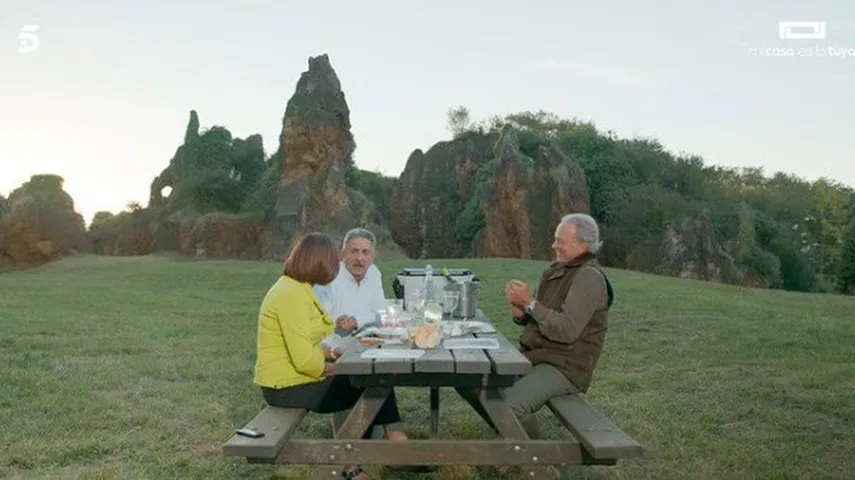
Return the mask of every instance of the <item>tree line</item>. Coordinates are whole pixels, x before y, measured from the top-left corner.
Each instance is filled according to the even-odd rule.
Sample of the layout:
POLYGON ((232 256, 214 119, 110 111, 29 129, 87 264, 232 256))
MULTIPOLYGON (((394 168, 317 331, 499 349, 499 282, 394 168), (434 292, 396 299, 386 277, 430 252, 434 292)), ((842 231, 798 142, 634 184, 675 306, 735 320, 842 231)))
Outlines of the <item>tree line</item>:
POLYGON ((473 121, 467 108, 460 106, 447 111, 447 122, 454 139, 465 139, 467 135, 495 134, 510 125, 519 132, 521 152, 534 151, 541 145, 553 144, 579 164, 585 172, 589 189, 591 213, 603 226, 607 249, 604 254, 613 265, 626 267, 633 250, 643 245, 658 246, 670 228, 702 219, 709 228, 709 235, 715 247, 745 269, 761 286, 808 292, 851 292, 855 286, 855 189, 831 179, 821 178, 811 182, 780 171, 768 177, 761 168, 734 168, 706 165, 701 157, 673 155, 656 140, 647 138, 621 139, 612 132, 600 132, 592 123, 560 118, 548 112, 524 112, 473 121))
MULTIPOLYGON (((855 287, 855 190, 832 179, 822 178, 812 182, 781 172, 769 176, 760 168, 735 168, 707 165, 700 156, 673 155, 656 140, 647 138, 620 138, 612 132, 601 132, 591 123, 562 118, 547 112, 520 112, 473 122, 465 106, 449 110, 447 120, 454 141, 465 141, 468 136, 496 135, 509 126, 518 132, 520 152, 533 158, 540 146, 555 145, 584 170, 590 197, 590 212, 601 223, 606 241, 603 254, 606 265, 652 271, 652 267, 638 264, 640 247, 655 251, 671 231, 701 222, 714 255, 727 258, 746 271, 751 285, 809 292, 852 292, 855 287)), ((266 156, 260 134, 241 140, 219 125, 201 132, 194 111, 183 144, 161 174, 152 182, 149 206, 133 205, 118 215, 100 211, 89 230, 117 231, 124 224, 146 220, 155 222, 168 216, 192 217, 217 213, 246 216, 264 222, 275 201, 283 167, 281 151, 266 156)), ((385 219, 389 218, 389 199, 397 179, 356 168, 352 162, 346 166, 345 182, 373 202, 385 219)), ((480 228, 476 212, 462 211, 458 235, 471 235, 480 228)))

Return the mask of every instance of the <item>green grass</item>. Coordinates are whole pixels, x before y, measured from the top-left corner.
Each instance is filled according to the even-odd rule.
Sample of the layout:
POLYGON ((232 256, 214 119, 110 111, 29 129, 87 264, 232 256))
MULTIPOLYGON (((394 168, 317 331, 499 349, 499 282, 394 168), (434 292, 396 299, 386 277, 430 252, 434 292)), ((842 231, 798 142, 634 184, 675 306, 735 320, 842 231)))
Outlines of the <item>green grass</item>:
MULTIPOLYGON (((257 307, 280 267, 275 263, 228 261, 195 262, 154 256, 138 258, 77 257, 31 271, 0 274, 0 478, 160 479, 305 478, 306 469, 250 465, 220 456, 221 443, 263 407, 259 392, 251 386, 257 307)), ((605 351, 587 399, 648 448, 647 456, 612 467, 575 468, 564 473, 569 478, 846 478, 855 468, 855 298, 752 290, 609 269, 617 294, 605 351)), ((534 283, 544 263, 529 260, 481 260, 431 261, 434 267, 470 266, 485 280, 480 306, 513 341, 517 335, 501 296, 504 282, 513 276, 534 283)), ((469 407, 449 393, 443 393, 443 437, 472 438, 489 433, 469 407)), ((401 389, 402 411, 412 437, 427 436, 427 391, 401 389)), ((375 478, 498 478, 502 472, 495 469, 445 468, 433 475, 405 476, 372 467, 375 478)), ((329 436, 329 418, 312 414, 299 435, 329 436)), ((392 274, 405 265, 418 266, 424 263, 395 260, 380 263, 389 289, 392 274)), ((542 412, 548 436, 563 434, 546 412, 542 412)))

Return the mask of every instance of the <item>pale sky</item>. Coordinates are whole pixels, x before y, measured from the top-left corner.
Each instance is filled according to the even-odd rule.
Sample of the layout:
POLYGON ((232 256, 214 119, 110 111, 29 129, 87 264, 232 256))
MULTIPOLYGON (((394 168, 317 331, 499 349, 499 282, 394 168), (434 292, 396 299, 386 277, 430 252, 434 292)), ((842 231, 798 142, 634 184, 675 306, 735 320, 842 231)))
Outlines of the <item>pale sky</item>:
POLYGON ((448 108, 465 104, 476 119, 525 110, 546 110, 568 118, 594 121, 601 130, 657 138, 672 152, 698 154, 709 164, 763 167, 768 175, 780 170, 811 180, 824 176, 855 186, 855 3, 846 1, 722 0, 528 1, 327 1, 312 7, 307 1, 216 1, 0 0, 0 194, 6 195, 35 173, 59 173, 88 223, 96 210, 120 211, 130 200, 147 204, 150 181, 163 170, 182 141, 191 108, 198 111, 202 128, 222 124, 238 137, 261 133, 268 153, 276 150, 282 115, 309 56, 327 53, 339 76, 350 107, 358 167, 398 176, 411 152, 448 138, 445 115, 448 108), (780 39, 779 21, 825 21, 826 39, 780 39), (37 25, 38 49, 19 54, 18 35, 28 25, 37 25), (793 48, 794 56, 753 56, 753 49, 793 48))

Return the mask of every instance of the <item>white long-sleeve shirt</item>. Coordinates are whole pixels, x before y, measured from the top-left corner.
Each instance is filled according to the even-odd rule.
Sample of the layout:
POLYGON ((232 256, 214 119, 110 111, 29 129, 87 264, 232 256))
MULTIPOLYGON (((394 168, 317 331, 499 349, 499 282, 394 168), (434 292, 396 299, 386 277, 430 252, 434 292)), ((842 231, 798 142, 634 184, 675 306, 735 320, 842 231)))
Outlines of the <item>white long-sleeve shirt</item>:
POLYGON ((386 303, 382 282, 382 275, 378 268, 372 264, 368 269, 365 276, 361 282, 357 283, 353 276, 346 268, 343 262, 341 262, 338 276, 327 286, 318 285, 314 286, 315 293, 321 303, 333 320, 342 315, 350 315, 356 318, 359 328, 376 321, 376 311, 386 309, 386 303))

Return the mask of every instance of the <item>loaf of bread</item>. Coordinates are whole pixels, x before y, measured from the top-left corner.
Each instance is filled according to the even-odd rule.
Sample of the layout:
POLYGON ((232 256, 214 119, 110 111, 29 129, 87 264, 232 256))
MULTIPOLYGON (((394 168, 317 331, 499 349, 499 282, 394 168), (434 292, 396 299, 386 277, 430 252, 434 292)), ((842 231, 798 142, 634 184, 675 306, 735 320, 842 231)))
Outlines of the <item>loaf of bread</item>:
POLYGON ((440 340, 438 328, 438 324, 423 324, 415 327, 410 330, 409 335, 411 344, 420 349, 429 349, 436 348, 438 345, 440 340))

